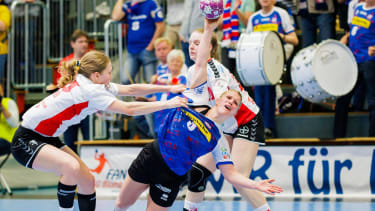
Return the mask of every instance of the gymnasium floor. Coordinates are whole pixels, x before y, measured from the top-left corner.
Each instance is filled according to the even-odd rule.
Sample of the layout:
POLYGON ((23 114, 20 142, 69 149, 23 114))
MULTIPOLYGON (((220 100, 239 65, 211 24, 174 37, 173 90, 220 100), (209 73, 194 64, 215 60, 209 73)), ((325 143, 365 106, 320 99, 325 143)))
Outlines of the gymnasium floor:
MULTIPOLYGON (((354 211, 375 211, 375 200, 367 199, 323 199, 319 198, 307 199, 276 198, 268 198, 271 209, 275 211, 354 211)), ((0 211, 20 211, 24 210, 31 211, 58 211, 57 205, 57 201, 55 198, 55 192, 56 188, 46 188, 48 189, 14 191, 13 196, 5 195, 0 195, 0 211)), ((252 211, 251 207, 244 201, 236 199, 207 199, 202 205, 200 211, 252 211)), ((103 199, 99 198, 97 202, 97 211, 112 211, 115 200, 114 198, 108 199, 103 199)), ((145 210, 146 206, 146 201, 142 199, 137 201, 135 205, 128 210, 130 211, 136 211, 145 210)), ((170 210, 174 211, 175 210, 182 211, 183 204, 183 200, 177 200, 170 210)), ((76 200, 74 211, 79 211, 76 200)))

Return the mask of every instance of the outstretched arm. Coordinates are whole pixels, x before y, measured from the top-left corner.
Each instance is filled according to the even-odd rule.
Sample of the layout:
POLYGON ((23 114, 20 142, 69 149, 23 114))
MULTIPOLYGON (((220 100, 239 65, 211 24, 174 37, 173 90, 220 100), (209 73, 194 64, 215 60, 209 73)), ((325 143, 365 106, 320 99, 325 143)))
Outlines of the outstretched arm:
POLYGON ((189 88, 194 88, 202 84, 207 81, 207 62, 210 56, 211 44, 211 38, 214 31, 218 25, 218 20, 209 20, 205 19, 205 23, 204 32, 201 40, 200 41, 198 49, 194 72, 189 88))
POLYGON ((232 164, 222 164, 224 165, 219 165, 219 168, 225 179, 232 184, 238 186, 240 186, 251 189, 256 189, 262 192, 272 195, 282 192, 283 190, 282 188, 276 185, 271 184, 274 180, 275 179, 262 180, 258 182, 247 178, 237 172, 232 164))
POLYGON ((179 93, 184 91, 186 86, 182 85, 168 85, 164 86, 160 85, 144 84, 137 84, 125 85, 115 84, 117 85, 118 93, 119 96, 142 96, 155 93, 162 92, 166 92, 179 93))
POLYGON ((142 115, 146 114, 165 109, 166 109, 178 107, 184 106, 182 107, 187 107, 187 99, 179 97, 175 97, 170 100, 166 101, 144 102, 125 102, 120 100, 116 100, 105 110, 112 112, 120 113, 132 116, 138 115, 142 115))

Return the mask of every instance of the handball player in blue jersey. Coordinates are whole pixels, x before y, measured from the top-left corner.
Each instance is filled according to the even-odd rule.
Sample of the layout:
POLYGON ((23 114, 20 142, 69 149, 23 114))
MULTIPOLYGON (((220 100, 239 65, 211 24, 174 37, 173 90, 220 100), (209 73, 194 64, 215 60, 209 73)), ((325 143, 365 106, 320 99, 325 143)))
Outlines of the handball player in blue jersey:
MULTIPOLYGON (((187 173, 198 157, 211 152, 218 167, 223 175, 230 183, 247 188, 255 189, 272 195, 282 191, 281 187, 271 184, 274 180, 270 179, 257 182, 243 176, 236 171, 230 158, 229 146, 223 134, 220 130, 220 125, 230 117, 234 116, 238 110, 242 101, 241 96, 236 90, 230 90, 223 93, 220 98, 216 100, 215 106, 208 110, 205 115, 199 113, 191 109, 182 107, 168 110, 163 121, 160 126, 157 140, 145 146, 138 156, 131 165, 121 188, 120 193, 116 201, 115 211, 126 210, 135 202, 143 191, 150 187, 148 197, 147 210, 167 210, 173 203, 178 193, 180 185, 185 181, 187 173)), ((192 100, 194 105, 207 105, 208 101, 207 76, 206 67, 210 52, 210 40, 213 32, 217 25, 217 21, 206 21, 204 34, 199 49, 195 67, 195 73, 190 86, 183 94, 192 100)))

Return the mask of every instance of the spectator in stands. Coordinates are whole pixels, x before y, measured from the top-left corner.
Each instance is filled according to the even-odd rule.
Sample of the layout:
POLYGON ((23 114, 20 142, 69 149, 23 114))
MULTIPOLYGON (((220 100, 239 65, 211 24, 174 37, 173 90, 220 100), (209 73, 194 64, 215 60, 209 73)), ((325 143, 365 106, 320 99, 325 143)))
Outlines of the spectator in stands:
MULTIPOLYGON (((248 22, 247 29, 248 32, 267 31, 274 31, 278 33, 284 43, 289 43, 294 45, 298 45, 298 39, 293 26, 291 20, 290 16, 287 11, 279 7, 274 6, 275 1, 271 0, 258 0, 261 6, 261 10, 253 14, 250 18, 248 22)), ((254 89, 255 96, 255 100, 257 104, 260 108, 264 118, 265 132, 266 138, 271 138, 274 136, 275 126, 275 109, 276 91, 274 85, 268 85, 264 86, 255 86, 254 89)))
POLYGON ((0 83, 0 156, 6 154, 10 153, 11 147, 10 143, 12 140, 14 134, 18 126, 19 120, 19 115, 18 108, 14 100, 13 99, 4 97, 4 93, 2 85, 0 83))
POLYGON ((190 59, 189 54, 189 38, 192 33, 197 29, 199 28, 203 28, 204 24, 204 18, 201 12, 200 7, 200 0, 185 0, 184 5, 184 16, 182 25, 179 33, 180 35, 181 46, 183 51, 185 55, 185 64, 189 67, 194 64, 194 61, 190 59))
POLYGON ((163 74, 168 73, 168 70, 167 57, 169 53, 173 48, 173 45, 169 38, 163 37, 156 39, 154 43, 155 47, 155 54, 158 60, 159 60, 159 64, 157 67, 156 72, 153 76, 150 83, 154 84, 156 83, 159 76, 163 74))
POLYGON ((180 40, 179 31, 184 20, 184 12, 185 14, 184 7, 184 0, 167 0, 167 4, 166 19, 166 29, 165 36, 171 41, 172 45, 176 48, 181 48, 180 44, 180 40))
POLYGON ((150 82, 152 76, 155 72, 157 64, 157 60, 154 51, 154 41, 164 33, 165 26, 163 20, 163 13, 157 2, 153 0, 132 0, 124 3, 124 0, 118 0, 115 5, 112 14, 112 19, 118 21, 124 18, 129 27, 128 26, 127 41, 127 50, 128 52, 126 60, 126 71, 129 71, 129 74, 125 74, 130 78, 125 79, 121 79, 123 84, 129 84, 140 70, 140 66, 142 65, 146 82, 150 82))
MULTIPOLYGON (((81 30, 75 30, 72 35, 70 44, 73 50, 73 53, 65 57, 60 61, 59 66, 60 66, 65 62, 67 62, 73 60, 81 60, 81 59, 88 51, 88 36, 86 32, 81 30)), ((81 131, 84 140, 89 140, 89 116, 88 116, 79 123, 71 126, 64 132, 64 143, 68 146, 75 152, 77 153, 77 148, 76 144, 74 144, 78 139, 78 131, 80 127, 81 131)), ((60 73, 60 71, 57 80, 60 80, 61 76, 65 74, 64 72, 60 73)))
POLYGON ((10 12, 7 5, 1 0, 0 1, 0 83, 3 83, 6 73, 5 75, 7 69, 6 66, 7 57, 8 53, 8 46, 7 31, 10 26, 11 18, 10 12))
POLYGON ((335 39, 335 26, 336 22, 334 0, 297 0, 296 4, 298 5, 298 13, 301 18, 302 40, 302 46, 305 47, 312 45, 318 41, 316 36, 317 32, 317 29, 319 29, 319 35, 320 41, 327 39, 335 39))
MULTIPOLYGON (((353 17, 351 21, 349 36, 349 46, 355 57, 358 64, 358 74, 359 74, 356 86, 362 82, 365 84, 367 93, 367 98, 369 114, 369 136, 375 136, 375 73, 375 18, 375 0, 366 0, 365 3, 360 3, 355 8, 353 17)), ((355 87, 350 93, 337 99, 335 111, 334 132, 334 137, 337 138, 346 136, 347 121, 349 108, 348 107, 352 96, 356 89, 355 87)))

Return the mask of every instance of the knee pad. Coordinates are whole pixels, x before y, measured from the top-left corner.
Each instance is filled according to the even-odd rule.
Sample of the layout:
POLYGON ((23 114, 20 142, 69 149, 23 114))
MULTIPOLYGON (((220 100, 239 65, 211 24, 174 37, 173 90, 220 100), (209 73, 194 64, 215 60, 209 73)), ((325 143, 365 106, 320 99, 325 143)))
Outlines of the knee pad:
POLYGON ((191 168, 188 175, 188 187, 189 191, 196 192, 201 192, 205 191, 206 187, 207 178, 212 174, 208 169, 201 165, 197 163, 194 163, 191 168))

